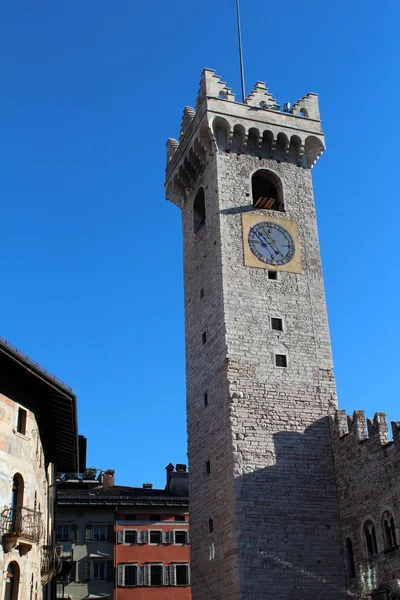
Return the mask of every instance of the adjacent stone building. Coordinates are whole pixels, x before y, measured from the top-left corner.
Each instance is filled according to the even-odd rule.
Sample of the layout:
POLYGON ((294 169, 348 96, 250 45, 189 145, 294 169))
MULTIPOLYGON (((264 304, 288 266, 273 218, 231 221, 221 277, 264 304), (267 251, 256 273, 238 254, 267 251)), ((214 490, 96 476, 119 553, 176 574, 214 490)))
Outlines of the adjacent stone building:
POLYGON ((61 569, 62 563, 54 538, 55 470, 75 471, 79 469, 76 398, 71 388, 4 339, 0 339, 0 502, 1 510, 0 581, 0 598, 6 600, 37 600, 54 598, 54 575, 61 569))
POLYGON ((379 590, 380 598, 399 597, 396 528, 400 515, 393 495, 397 497, 400 485, 394 477, 399 458, 398 443, 390 444, 380 435, 383 447, 368 456, 379 471, 386 492, 378 509, 369 489, 362 502, 349 480, 368 451, 347 440, 343 427, 331 437, 329 416, 335 413, 337 404, 311 177, 311 169, 325 149, 317 95, 310 93, 282 109, 260 81, 243 102, 237 102, 230 88, 213 71, 206 69, 202 74, 196 108, 185 107, 178 140, 167 140, 166 197, 182 210, 185 305, 188 438, 189 445, 192 588, 194 600, 216 598, 234 600, 322 600, 365 599, 379 590), (371 524, 381 520, 391 545, 379 559, 370 550, 371 524), (351 521, 355 575, 345 566, 351 521), (368 575, 372 559, 374 576, 368 575))

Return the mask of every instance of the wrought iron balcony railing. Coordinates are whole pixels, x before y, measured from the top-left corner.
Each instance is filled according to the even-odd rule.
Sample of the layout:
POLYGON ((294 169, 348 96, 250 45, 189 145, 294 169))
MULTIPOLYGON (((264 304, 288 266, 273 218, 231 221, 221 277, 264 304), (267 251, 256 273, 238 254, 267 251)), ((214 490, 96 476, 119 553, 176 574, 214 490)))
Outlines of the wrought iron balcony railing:
POLYGON ((42 574, 48 572, 52 572, 53 574, 57 574, 61 571, 62 567, 62 560, 60 557, 60 548, 55 546, 42 546, 41 551, 41 568, 42 574))
POLYGON ((10 507, 5 507, 1 513, 1 519, 0 526, 3 535, 9 534, 33 542, 38 543, 42 537, 43 531, 43 527, 42 514, 34 509, 20 506, 8 506, 10 507))

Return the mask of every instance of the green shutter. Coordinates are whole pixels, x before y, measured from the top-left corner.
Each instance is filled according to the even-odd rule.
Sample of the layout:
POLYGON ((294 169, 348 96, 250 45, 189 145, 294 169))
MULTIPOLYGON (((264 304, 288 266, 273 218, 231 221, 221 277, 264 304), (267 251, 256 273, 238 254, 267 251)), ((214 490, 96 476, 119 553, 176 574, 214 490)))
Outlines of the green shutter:
POLYGON ((115 576, 115 570, 114 565, 112 560, 108 560, 110 561, 107 561, 107 581, 112 582, 114 582, 115 576))
POLYGON ((92 542, 93 540, 93 525, 89 524, 87 524, 86 527, 86 542, 92 542))
POLYGON ((85 577, 84 575, 85 581, 87 581, 91 579, 91 562, 89 561, 85 561, 85 577))
POLYGON ((114 544, 115 539, 114 526, 113 524, 109 524, 107 527, 107 542, 110 543, 114 544))
POLYGON ((72 524, 70 527, 71 542, 78 542, 78 525, 76 524, 72 524))

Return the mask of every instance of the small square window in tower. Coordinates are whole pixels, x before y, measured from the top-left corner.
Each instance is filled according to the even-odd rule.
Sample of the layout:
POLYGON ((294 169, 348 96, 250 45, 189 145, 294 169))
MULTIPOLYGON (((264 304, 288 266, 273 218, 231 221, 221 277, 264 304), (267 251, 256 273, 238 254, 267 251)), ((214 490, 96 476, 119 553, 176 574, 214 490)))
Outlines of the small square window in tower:
POLYGON ((269 270, 267 271, 268 275, 268 279, 271 280, 277 280, 278 278, 277 273, 278 272, 273 270, 269 270))
POLYGON ((275 357, 275 363, 277 367, 287 367, 287 356, 282 354, 276 354, 275 357))
POLYGON ((283 321, 281 318, 273 317, 271 319, 271 328, 274 330, 279 331, 283 331, 283 321))

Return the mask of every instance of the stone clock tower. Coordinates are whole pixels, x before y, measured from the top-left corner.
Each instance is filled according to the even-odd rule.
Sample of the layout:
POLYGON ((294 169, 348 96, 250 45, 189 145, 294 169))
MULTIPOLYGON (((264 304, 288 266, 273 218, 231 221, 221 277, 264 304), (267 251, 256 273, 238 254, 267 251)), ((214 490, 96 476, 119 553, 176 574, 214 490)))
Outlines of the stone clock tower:
POLYGON ((346 599, 338 510, 328 417, 337 407, 311 177, 311 169, 325 148, 316 94, 308 94, 295 103, 290 113, 281 110, 262 82, 258 82, 243 104, 236 102, 231 90, 209 69, 202 74, 196 109, 185 107, 179 140, 169 139, 167 145, 166 194, 182 210, 185 298, 188 435, 190 474, 190 519, 192 550, 192 587, 194 600, 342 600, 346 599))

